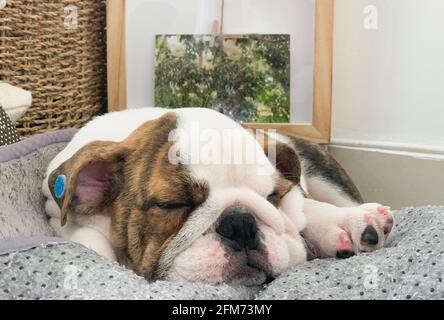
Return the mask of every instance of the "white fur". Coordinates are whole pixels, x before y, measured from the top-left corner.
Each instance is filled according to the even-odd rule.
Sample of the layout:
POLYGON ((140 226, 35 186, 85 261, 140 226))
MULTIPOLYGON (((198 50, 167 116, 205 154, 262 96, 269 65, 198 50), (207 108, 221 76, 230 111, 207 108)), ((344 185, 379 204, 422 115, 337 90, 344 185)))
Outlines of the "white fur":
POLYGON ((293 189, 284 196, 281 201, 280 208, 284 211, 291 221, 296 227, 298 232, 302 231, 306 226, 306 222, 307 224, 306 218, 304 214, 304 199, 300 187, 296 185, 293 189))

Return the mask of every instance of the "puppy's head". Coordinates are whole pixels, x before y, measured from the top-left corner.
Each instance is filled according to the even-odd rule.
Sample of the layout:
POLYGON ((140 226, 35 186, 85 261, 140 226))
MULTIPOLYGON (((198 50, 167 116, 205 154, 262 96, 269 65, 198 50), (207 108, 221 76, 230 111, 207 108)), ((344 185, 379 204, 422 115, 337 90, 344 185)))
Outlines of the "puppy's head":
POLYGON ((298 232, 305 221, 296 221, 302 210, 302 197, 299 187, 300 168, 296 153, 282 144, 274 142, 277 167, 272 165, 267 156, 270 144, 265 148, 248 132, 227 117, 207 109, 179 109, 154 120, 146 122, 122 142, 95 141, 85 146, 49 176, 50 187, 59 175, 64 174, 67 178, 65 193, 57 201, 62 211, 62 223, 79 215, 105 215, 110 217, 112 244, 120 261, 148 279, 166 279, 199 282, 256 285, 280 274, 293 265, 306 260, 306 251, 298 232))

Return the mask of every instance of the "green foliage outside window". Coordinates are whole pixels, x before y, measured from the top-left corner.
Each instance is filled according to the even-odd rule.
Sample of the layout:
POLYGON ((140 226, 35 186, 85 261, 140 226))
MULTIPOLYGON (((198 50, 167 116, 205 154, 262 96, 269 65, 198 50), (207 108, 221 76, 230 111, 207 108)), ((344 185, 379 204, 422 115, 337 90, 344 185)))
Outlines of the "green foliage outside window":
POLYGON ((248 122, 271 123, 290 122, 290 52, 289 48, 290 40, 289 35, 245 35, 236 39, 224 39, 222 46, 218 38, 214 39, 208 35, 158 35, 156 39, 155 84, 155 106, 170 108, 189 107, 198 107, 211 108, 230 116, 239 121, 248 122))

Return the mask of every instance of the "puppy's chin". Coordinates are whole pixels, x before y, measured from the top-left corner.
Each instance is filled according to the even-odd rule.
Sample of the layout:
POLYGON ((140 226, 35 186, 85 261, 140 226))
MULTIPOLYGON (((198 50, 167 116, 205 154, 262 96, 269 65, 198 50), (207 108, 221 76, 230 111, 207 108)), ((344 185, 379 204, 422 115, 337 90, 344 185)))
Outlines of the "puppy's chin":
POLYGON ((264 284, 268 279, 276 277, 293 265, 295 262, 300 263, 306 260, 306 253, 303 243, 296 239, 291 239, 286 235, 277 235, 272 230, 265 227, 260 229, 262 234, 262 243, 259 250, 249 251, 242 251, 236 252, 226 247, 220 240, 219 236, 215 233, 211 233, 204 235, 199 238, 186 250, 181 253, 175 258, 167 276, 168 280, 217 284, 225 283, 232 285, 239 285, 252 286, 264 284), (295 260, 295 254, 298 256, 295 260), (298 254, 299 247, 301 249, 298 254))
POLYGON ((224 283, 236 285, 246 285, 250 286, 262 284, 266 279, 266 272, 253 265, 249 265, 246 252, 232 252, 232 250, 226 248, 215 233, 202 236, 193 243, 192 246, 177 256, 175 259, 168 275, 169 280, 215 284, 219 284, 224 283))

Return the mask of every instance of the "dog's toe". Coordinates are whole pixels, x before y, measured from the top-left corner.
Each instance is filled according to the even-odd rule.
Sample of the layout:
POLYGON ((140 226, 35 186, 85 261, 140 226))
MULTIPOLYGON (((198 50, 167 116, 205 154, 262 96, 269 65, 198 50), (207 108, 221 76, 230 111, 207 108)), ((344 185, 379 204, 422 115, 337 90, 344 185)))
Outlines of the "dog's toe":
POLYGON ((386 207, 379 204, 365 204, 349 212, 347 216, 347 226, 351 233, 355 246, 355 252, 359 252, 363 251, 368 252, 379 248, 383 246, 389 235, 392 232, 394 224, 394 219, 389 207, 386 207))
POLYGON ((337 258, 342 259, 346 259, 351 257, 354 256, 354 252, 352 251, 337 251, 336 256, 337 258))

